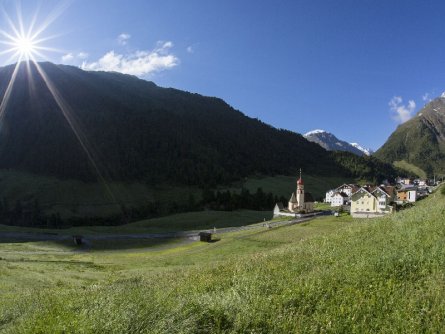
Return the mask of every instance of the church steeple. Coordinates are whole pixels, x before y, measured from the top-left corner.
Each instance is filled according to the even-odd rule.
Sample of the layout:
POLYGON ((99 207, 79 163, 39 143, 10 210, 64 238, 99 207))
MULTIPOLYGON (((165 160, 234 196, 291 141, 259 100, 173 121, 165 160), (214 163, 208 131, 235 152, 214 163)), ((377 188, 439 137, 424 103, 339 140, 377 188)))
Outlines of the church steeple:
POLYGON ((300 167, 300 176, 297 182, 297 188, 296 195, 299 207, 302 208, 303 208, 304 204, 304 183, 302 177, 302 171, 300 167))
POLYGON ((302 179, 302 171, 300 167, 299 174, 300 175, 298 180, 297 181, 297 186, 299 185, 303 185, 304 183, 302 179))

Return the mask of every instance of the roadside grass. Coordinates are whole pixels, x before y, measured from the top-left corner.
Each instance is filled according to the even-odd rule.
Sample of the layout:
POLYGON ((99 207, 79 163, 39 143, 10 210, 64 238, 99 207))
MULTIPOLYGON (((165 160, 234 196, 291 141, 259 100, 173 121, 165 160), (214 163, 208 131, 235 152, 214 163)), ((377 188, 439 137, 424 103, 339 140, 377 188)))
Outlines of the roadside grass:
POLYGON ((333 208, 330 203, 319 202, 314 204, 314 209, 317 210, 323 211, 326 210, 332 210, 333 208))
POLYGON ((56 333, 60 332, 109 333, 318 333, 420 333, 436 333, 445 331, 443 316, 445 309, 445 254, 442 249, 445 242, 445 199, 439 191, 412 208, 383 218, 367 220, 355 220, 350 217, 321 217, 307 223, 279 228, 242 231, 221 235, 221 241, 209 244, 198 242, 153 252, 136 251, 129 253, 104 252, 59 254, 54 250, 48 250, 49 254, 25 254, 2 252, 4 244, 0 244, 0 274, 1 280, 0 329, 7 333, 56 333), (51 274, 38 276, 44 281, 35 287, 21 283, 11 286, 18 270, 31 281, 42 264, 31 262, 8 262, 11 257, 21 256, 25 259, 45 259, 48 255, 60 261, 77 261, 85 272, 74 281, 58 283, 53 277, 62 276, 66 268, 51 263, 51 274))

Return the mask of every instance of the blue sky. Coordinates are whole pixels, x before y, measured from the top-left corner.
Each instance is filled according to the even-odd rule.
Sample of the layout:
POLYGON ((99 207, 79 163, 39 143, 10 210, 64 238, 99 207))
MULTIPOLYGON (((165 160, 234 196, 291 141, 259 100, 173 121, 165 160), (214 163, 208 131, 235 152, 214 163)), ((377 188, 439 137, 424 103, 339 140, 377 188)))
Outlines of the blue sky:
MULTIPOLYGON (((430 99, 439 96, 445 89, 445 34, 444 23, 445 1, 382 1, 310 0, 304 1, 166 0, 161 1, 141 0, 73 0, 69 2, 46 0, 41 2, 36 27, 50 17, 55 18, 41 36, 55 37, 41 43, 59 52, 42 51, 48 61, 79 66, 91 70, 114 70, 131 73, 165 87, 172 87, 211 96, 220 97, 235 108, 274 126, 302 133, 319 128, 327 130, 344 140, 358 142, 364 146, 376 149, 383 144, 397 125, 408 119, 430 99)), ((36 11, 38 1, 23 1, 21 6, 24 25, 29 26, 36 11)), ((18 1, 0 0, 5 12, 17 23, 16 8, 18 1)), ((11 31, 5 20, 0 20, 0 29, 11 31)), ((6 64, 8 57, 2 54, 0 62, 6 64)))

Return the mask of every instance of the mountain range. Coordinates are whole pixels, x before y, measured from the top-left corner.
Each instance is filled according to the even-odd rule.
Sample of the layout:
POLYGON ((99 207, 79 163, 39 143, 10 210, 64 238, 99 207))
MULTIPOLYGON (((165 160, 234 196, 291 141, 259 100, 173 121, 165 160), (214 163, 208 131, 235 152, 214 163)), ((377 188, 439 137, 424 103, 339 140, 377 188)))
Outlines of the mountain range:
POLYGON ((413 165, 421 169, 429 176, 438 175, 445 175, 445 93, 442 96, 435 99, 424 106, 413 118, 402 124, 394 131, 385 143, 375 154, 377 158, 390 163, 402 162, 413 165))
POLYGON ((353 153, 360 156, 367 155, 365 156, 370 156, 373 152, 372 150, 364 148, 357 143, 349 143, 345 141, 339 139, 334 135, 324 130, 317 129, 306 133, 304 136, 307 140, 318 144, 324 148, 329 151, 344 151, 353 153))

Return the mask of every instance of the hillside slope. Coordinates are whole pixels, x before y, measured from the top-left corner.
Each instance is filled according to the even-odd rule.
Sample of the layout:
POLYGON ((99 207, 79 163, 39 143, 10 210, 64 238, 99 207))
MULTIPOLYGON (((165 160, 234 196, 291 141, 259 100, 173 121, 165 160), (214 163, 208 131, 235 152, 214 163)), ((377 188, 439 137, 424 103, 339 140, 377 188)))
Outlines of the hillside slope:
MULTIPOLYGON (((90 181, 98 179, 84 148, 87 149, 102 175, 118 181, 140 181, 158 183, 166 180, 181 184, 219 184, 257 173, 269 175, 278 174, 295 174, 297 169, 310 170, 315 174, 344 174, 345 170, 337 164, 327 152, 318 146, 305 140, 302 136, 285 130, 278 130, 256 119, 249 118, 219 99, 167 88, 161 88, 152 83, 128 75, 102 72, 88 72, 69 66, 40 63, 41 67, 58 91, 63 100, 68 118, 85 147, 83 148, 35 67, 31 64, 31 73, 22 63, 4 117, 0 134, 0 168, 7 168, 60 177, 90 181)), ((13 66, 0 68, 0 93, 3 94, 11 76, 13 66)))
POLYGON ((38 245, 26 246, 27 252, 15 254, 12 246, 4 245, 5 276, 32 271, 40 278, 32 288, 28 283, 31 277, 19 274, 20 281, 3 287, 0 308, 0 328, 7 333, 61 332, 158 333, 308 333, 312 332, 347 333, 440 333, 444 331, 445 289, 443 282, 445 274, 443 245, 445 241, 443 222, 445 203, 443 194, 437 193, 429 198, 417 203, 415 207, 384 218, 357 221, 349 218, 323 217, 311 222, 287 227, 240 232, 222 236, 221 241, 211 244, 197 243, 162 252, 96 252, 93 257, 89 254, 61 254, 59 249, 55 264, 42 256, 38 245), (43 270, 52 274, 44 276, 43 270))
POLYGON ((410 120, 402 124, 394 131, 386 142, 375 154, 376 157, 390 163, 397 161, 405 161, 418 167, 424 171, 431 177, 435 174, 445 175, 445 97, 439 97, 426 105, 419 111, 417 115, 410 120))

